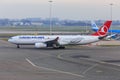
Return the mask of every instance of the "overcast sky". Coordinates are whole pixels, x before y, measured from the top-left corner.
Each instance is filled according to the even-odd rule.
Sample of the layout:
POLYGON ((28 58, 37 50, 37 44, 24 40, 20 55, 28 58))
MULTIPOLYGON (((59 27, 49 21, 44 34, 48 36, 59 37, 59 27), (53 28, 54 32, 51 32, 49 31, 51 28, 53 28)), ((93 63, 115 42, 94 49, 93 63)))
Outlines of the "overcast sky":
MULTIPOLYGON (((93 20, 104 19, 102 20, 110 19, 110 7, 111 9, 110 3, 112 3, 114 4, 112 10, 113 8, 113 14, 112 16, 114 20, 120 20, 120 0, 53 0, 52 5, 52 17, 57 17, 61 19, 66 19, 83 20, 93 20)), ((45 18, 49 17, 49 11, 50 7, 49 3, 50 4, 48 1, 50 0, 0 0, 0 18, 9 18, 13 19, 17 18, 40 17, 45 18)))

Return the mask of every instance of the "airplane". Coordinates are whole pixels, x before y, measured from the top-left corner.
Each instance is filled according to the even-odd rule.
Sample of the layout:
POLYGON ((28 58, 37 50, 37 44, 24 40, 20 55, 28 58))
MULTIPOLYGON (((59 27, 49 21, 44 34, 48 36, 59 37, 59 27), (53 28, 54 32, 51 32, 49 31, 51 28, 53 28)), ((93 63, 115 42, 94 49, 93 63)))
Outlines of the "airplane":
MULTIPOLYGON (((92 30, 96 32, 96 30, 97 32, 99 28, 98 27, 94 21, 91 21, 92 30)), ((112 38, 116 38, 117 37, 117 33, 113 33, 115 34, 108 35, 106 38, 105 36, 105 40, 110 40, 112 38)), ((111 32, 111 30, 108 30, 108 32, 111 32)))
MULTIPOLYGON (((98 32, 98 28, 99 29, 95 23, 95 22, 92 21, 91 23, 92 27, 92 30, 96 32, 97 30, 98 32)), ((110 30, 107 31, 110 33, 120 33, 120 30, 114 29, 110 30)))
POLYGON ((109 29, 112 22, 113 21, 109 20, 107 21, 106 21, 100 29, 96 32, 90 35, 22 35, 14 36, 8 39, 8 42, 12 43, 17 45, 17 48, 20 48, 20 45, 34 45, 36 49, 37 48, 44 48, 48 47, 58 49, 64 49, 66 45, 83 45, 99 41, 103 39, 103 38, 107 36, 107 33, 109 29))

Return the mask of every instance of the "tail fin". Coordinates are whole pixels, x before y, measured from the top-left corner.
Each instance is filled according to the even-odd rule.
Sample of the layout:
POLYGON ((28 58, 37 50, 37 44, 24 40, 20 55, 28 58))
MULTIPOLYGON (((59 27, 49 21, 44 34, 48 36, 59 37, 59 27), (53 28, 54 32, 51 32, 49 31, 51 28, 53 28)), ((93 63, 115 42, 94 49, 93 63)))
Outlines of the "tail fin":
POLYGON ((97 32, 99 28, 98 27, 95 23, 94 21, 91 21, 92 30, 96 32, 96 30, 97 32))
POLYGON ((112 21, 106 21, 103 26, 100 27, 98 31, 92 34, 94 36, 106 36, 111 25, 112 21))

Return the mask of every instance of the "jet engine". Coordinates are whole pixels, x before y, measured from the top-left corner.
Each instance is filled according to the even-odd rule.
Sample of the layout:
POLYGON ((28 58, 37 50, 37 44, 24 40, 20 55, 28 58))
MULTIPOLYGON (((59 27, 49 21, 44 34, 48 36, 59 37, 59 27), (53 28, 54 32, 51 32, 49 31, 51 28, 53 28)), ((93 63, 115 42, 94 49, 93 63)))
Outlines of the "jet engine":
POLYGON ((44 48, 48 46, 44 43, 35 43, 35 48, 44 48))

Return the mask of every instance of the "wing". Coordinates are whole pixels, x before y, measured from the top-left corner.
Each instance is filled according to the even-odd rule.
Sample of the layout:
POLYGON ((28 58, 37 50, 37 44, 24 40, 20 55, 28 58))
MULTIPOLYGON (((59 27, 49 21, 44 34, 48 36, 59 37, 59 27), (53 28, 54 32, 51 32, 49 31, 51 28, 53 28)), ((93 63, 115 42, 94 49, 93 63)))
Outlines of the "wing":
POLYGON ((58 41, 59 37, 58 37, 53 40, 48 41, 44 42, 47 46, 48 47, 56 47, 61 45, 58 43, 58 41))

